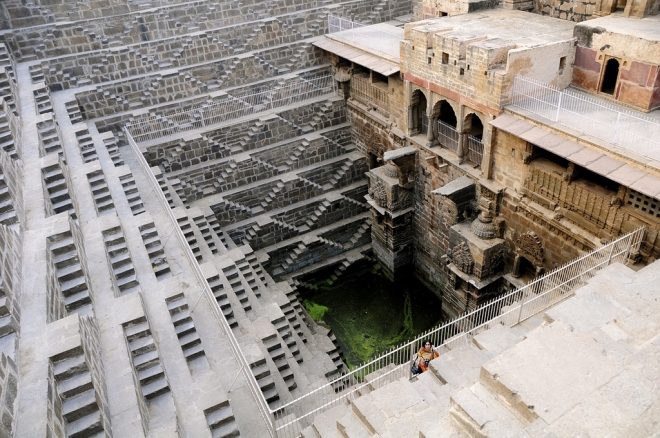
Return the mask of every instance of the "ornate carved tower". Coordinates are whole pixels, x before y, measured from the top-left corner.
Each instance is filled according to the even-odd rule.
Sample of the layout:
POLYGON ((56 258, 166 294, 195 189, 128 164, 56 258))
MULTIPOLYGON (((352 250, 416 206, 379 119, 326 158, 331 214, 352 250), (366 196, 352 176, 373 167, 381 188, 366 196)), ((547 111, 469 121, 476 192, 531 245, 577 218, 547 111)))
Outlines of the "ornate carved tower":
POLYGON ((367 174, 370 183, 369 194, 365 197, 372 208, 372 245, 374 253, 383 267, 393 276, 402 267, 411 263, 413 254, 412 235, 413 195, 415 162, 417 149, 413 147, 406 147, 384 153, 385 165, 371 170, 367 174))

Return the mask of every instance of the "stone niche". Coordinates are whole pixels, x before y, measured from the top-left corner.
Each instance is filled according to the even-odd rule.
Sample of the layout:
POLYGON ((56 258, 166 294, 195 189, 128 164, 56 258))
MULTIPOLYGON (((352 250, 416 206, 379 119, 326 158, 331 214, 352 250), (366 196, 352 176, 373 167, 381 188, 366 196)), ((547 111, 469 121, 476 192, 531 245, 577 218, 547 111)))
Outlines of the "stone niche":
POLYGON ((417 150, 411 147, 407 147, 384 153, 385 165, 371 170, 367 174, 369 181, 369 192, 365 197, 372 209, 372 245, 374 253, 383 267, 393 276, 402 267, 412 263, 412 234, 413 196, 415 160, 417 150))

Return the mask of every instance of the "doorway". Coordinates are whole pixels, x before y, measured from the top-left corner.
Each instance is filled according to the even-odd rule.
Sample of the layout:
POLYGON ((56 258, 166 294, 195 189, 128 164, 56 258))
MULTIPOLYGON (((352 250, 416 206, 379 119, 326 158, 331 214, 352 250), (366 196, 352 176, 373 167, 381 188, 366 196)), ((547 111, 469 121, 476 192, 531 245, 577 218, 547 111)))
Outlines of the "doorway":
POLYGON ((615 58, 611 58, 607 60, 601 84, 601 88, 600 91, 607 94, 614 95, 616 87, 618 81, 620 62, 615 58))

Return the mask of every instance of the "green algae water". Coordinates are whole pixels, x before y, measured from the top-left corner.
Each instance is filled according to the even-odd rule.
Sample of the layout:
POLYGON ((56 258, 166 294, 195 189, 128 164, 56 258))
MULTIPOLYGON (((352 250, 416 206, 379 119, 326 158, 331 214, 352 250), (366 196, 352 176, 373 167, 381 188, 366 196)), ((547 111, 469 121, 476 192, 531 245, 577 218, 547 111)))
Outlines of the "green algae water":
POLYGON ((316 321, 322 320, 331 327, 344 353, 346 361, 350 368, 371 360, 375 356, 398 344, 411 338, 441 322, 441 300, 411 275, 397 275, 396 281, 392 281, 375 262, 362 261, 351 266, 335 281, 329 279, 335 269, 315 273, 313 278, 306 278, 305 282, 315 284, 316 290, 300 288, 303 301, 308 312, 316 321))

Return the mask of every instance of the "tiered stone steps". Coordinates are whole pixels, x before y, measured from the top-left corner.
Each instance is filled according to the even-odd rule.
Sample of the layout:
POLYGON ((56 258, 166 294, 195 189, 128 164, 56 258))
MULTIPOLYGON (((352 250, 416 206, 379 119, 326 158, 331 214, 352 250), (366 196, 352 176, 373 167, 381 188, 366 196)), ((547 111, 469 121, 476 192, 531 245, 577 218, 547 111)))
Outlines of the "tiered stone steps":
POLYGON ((40 151, 41 157, 50 154, 57 154, 61 155, 63 154, 61 142, 56 126, 51 118, 48 118, 43 121, 37 123, 40 151))
POLYGON ((189 362, 205 355, 205 353, 190 313, 187 302, 183 294, 178 294, 165 300, 180 344, 185 358, 189 362))
POLYGON ((49 92, 47 87, 42 83, 37 85, 33 91, 36 109, 38 114, 43 114, 53 112, 52 104, 49 92))
POLYGON ((141 394, 147 402, 170 392, 170 388, 161 363, 158 351, 155 344, 148 322, 145 317, 142 317, 122 324, 130 353, 134 370, 138 380, 141 394))
POLYGON ((240 275, 240 272, 236 265, 232 263, 222 269, 224 275, 229 282, 232 290, 235 295, 240 302, 243 308, 246 312, 252 309, 252 305, 246 292, 245 287, 242 282, 242 275, 240 275))
POLYGON ((5 176, 2 169, 0 167, 0 223, 8 226, 18 222, 18 218, 14 207, 14 203, 5 180, 5 176))
POLYGON ((115 206, 107 184, 103 170, 101 169, 87 174, 87 177, 92 193, 94 204, 99 215, 115 211, 115 206))
POLYGON ((190 248, 197 261, 201 262, 203 258, 202 254, 189 219, 184 212, 176 211, 175 215, 179 216, 177 219, 180 228, 183 233, 190 248))
POLYGON ((238 429, 233 412, 228 400, 204 410, 205 417, 210 430, 212 438, 231 438, 240 436, 240 432, 238 429))
POLYGON ((129 173, 121 176, 119 178, 123 190, 133 215, 136 216, 146 211, 143 204, 137 187, 133 176, 129 171, 129 173))
POLYGON ((66 436, 70 438, 77 438, 103 436, 106 432, 103 416, 97 400, 98 395, 93 383, 91 373, 82 348, 77 348, 51 357, 52 374, 57 390, 57 395, 61 402, 61 415, 66 424, 66 436))
POLYGON ((122 230, 120 226, 103 231, 103 239, 109 263, 113 272, 115 286, 118 290, 117 296, 139 291, 140 287, 137 275, 122 230))
POLYGON ((94 142, 90 134, 88 129, 83 129, 75 133, 77 139, 80 152, 84 163, 87 163, 98 159, 97 151, 94 145, 94 142))
POLYGON ((91 309, 91 299, 86 277, 83 271, 83 266, 80 261, 81 257, 75 244, 71 232, 67 232, 48 237, 48 249, 52 266, 57 283, 63 299, 63 303, 68 313, 77 312, 83 313, 91 309))
POLYGON ((122 159, 117 143, 117 140, 113 137, 109 138, 105 138, 103 141, 104 146, 105 146, 112 161, 114 166, 116 167, 124 165, 123 157, 122 159))
POLYGON ((236 328, 238 325, 232 307, 221 279, 217 273, 206 278, 220 308, 227 322, 231 328, 236 328))
POLYGON ((139 227, 139 230, 152 265, 153 272, 157 279, 160 280, 167 278, 171 275, 171 271, 165 255, 164 249, 159 237, 156 227, 152 222, 139 227))
POLYGON ((0 146, 4 151, 8 153, 12 160, 18 159, 18 150, 17 152, 14 136, 9 125, 9 121, 8 116, 0 107, 0 146))

